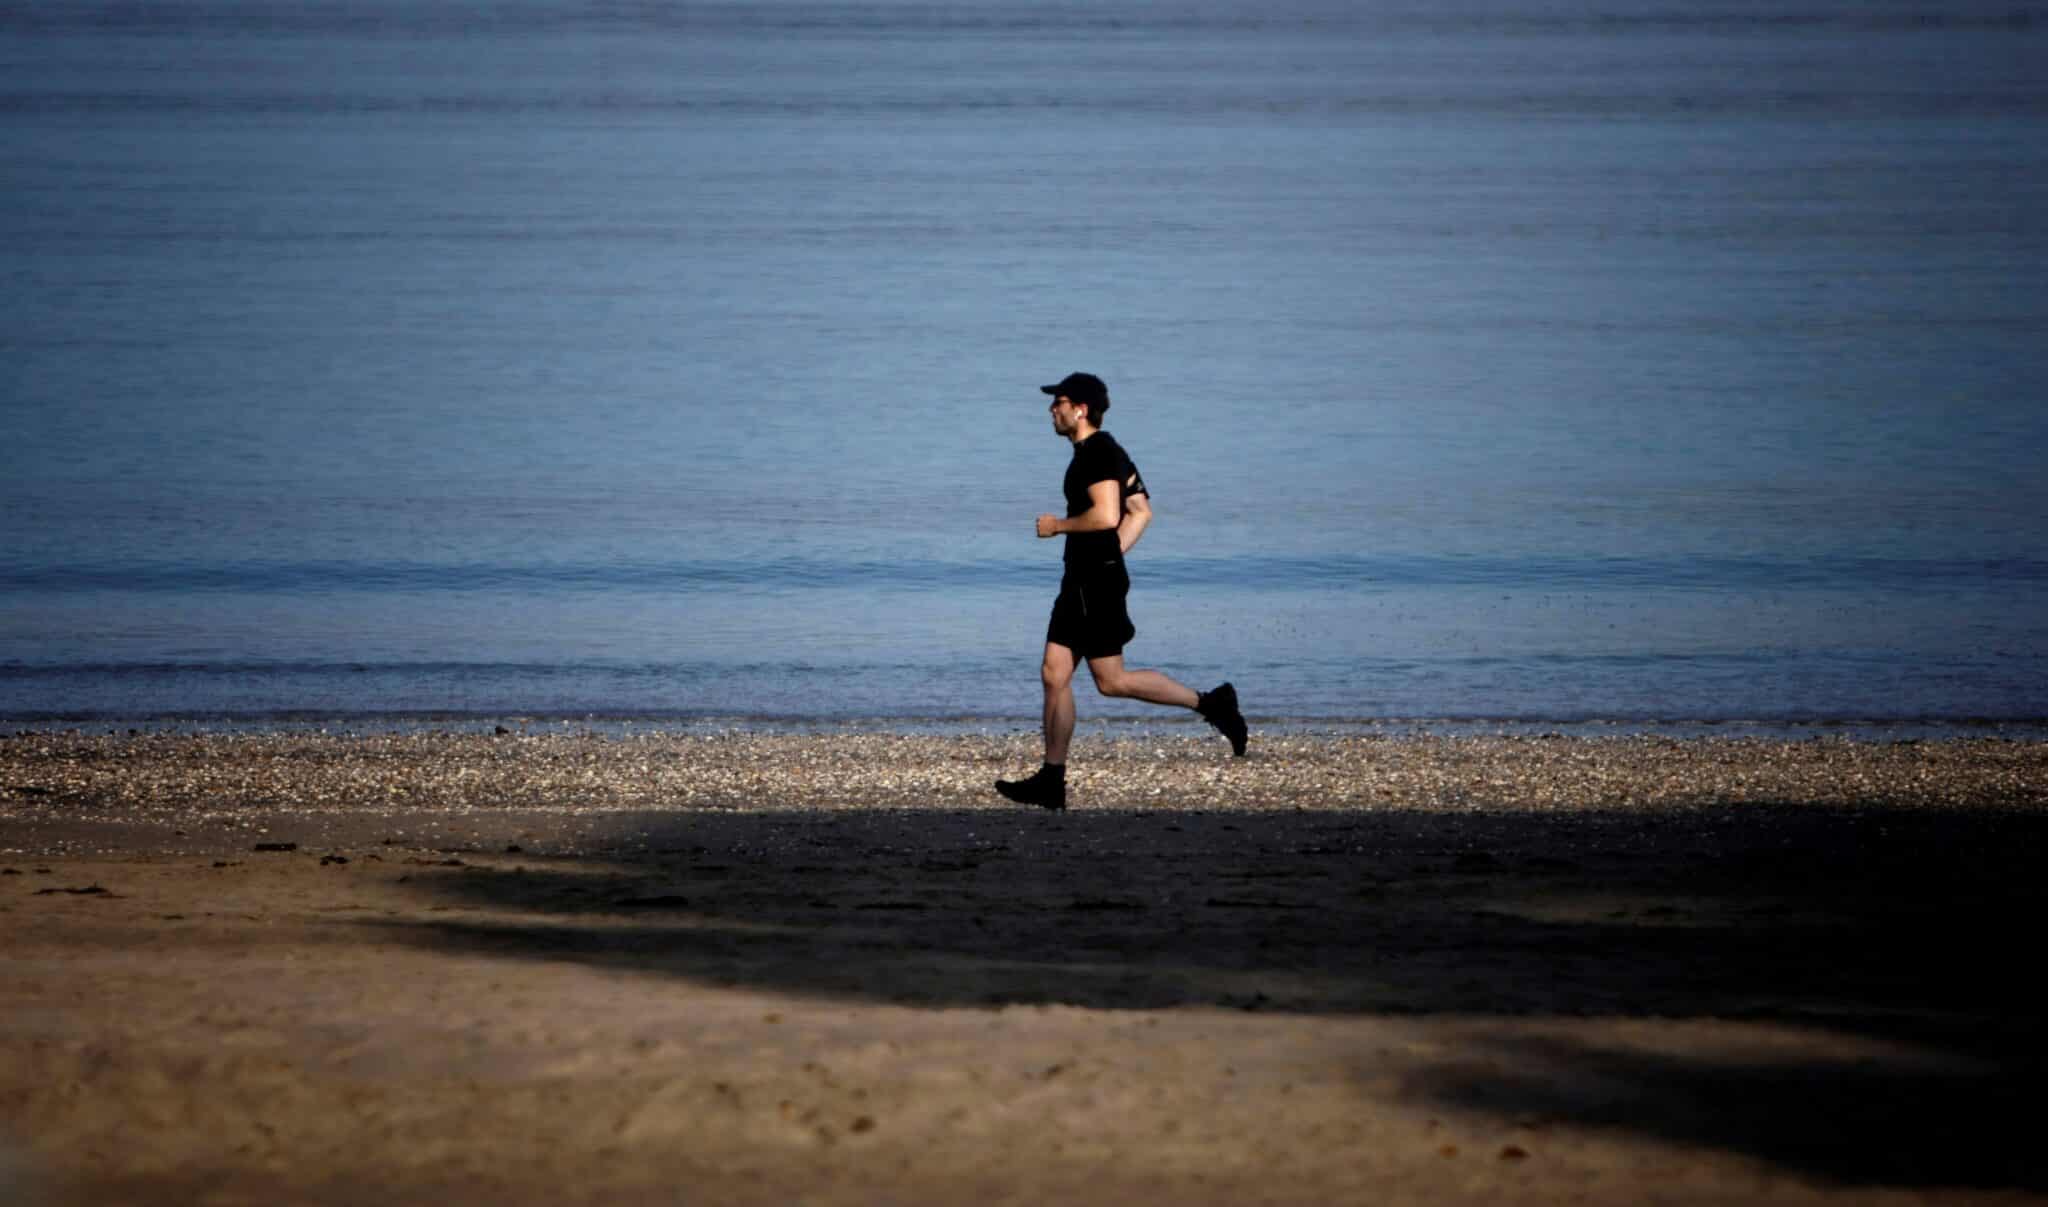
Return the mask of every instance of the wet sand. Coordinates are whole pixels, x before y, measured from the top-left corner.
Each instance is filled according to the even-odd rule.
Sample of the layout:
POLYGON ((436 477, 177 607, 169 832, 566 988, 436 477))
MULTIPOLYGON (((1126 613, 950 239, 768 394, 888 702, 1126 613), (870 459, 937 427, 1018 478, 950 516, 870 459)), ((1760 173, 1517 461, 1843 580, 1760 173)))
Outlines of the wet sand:
POLYGON ((1279 738, 1234 761, 1213 738, 1087 738, 1076 748, 1071 811, 1057 816, 1001 803, 986 784, 1033 765, 1033 737, 428 734, 359 738, 306 733, 231 737, 13 735, 0 750, 0 1202, 1125 1202, 2032 1202, 2048 1200, 2038 1101, 2044 1062, 2031 984, 2048 910, 2048 744, 1989 740, 1898 743, 1556 738, 1279 738))

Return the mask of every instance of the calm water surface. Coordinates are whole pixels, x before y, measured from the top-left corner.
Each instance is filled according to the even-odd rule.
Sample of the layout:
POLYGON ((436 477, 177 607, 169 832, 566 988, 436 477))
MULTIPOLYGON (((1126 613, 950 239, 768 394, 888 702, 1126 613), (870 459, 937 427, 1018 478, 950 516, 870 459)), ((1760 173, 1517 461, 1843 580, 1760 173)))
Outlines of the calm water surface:
MULTIPOLYGON (((555 715, 674 718, 1029 718, 1059 549, 1030 535, 1066 462, 1035 386, 1083 368, 1109 379, 1112 429, 1143 466, 1161 517, 1134 555, 1135 663, 1241 686, 1249 711, 1271 718, 1495 718, 1539 722, 2048 719, 2048 99, 2048 12, 2013 4, 1223 4, 763 3, 687 6, 173 0, 162 5, 0 4, 0 718, 555 715)), ((1083 698, 1084 715, 1142 716, 1141 708, 1083 698)))

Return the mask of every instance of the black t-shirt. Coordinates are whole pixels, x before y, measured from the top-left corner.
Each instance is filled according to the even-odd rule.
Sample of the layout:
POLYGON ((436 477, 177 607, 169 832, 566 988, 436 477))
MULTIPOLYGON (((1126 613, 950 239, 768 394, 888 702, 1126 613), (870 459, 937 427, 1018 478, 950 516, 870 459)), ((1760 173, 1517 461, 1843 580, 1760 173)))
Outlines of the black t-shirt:
MULTIPOLYGON (((1124 484, 1137 473, 1126 453, 1108 432, 1099 430, 1076 446, 1063 483, 1069 519, 1084 514, 1093 506, 1088 487, 1098 482, 1111 481, 1119 485, 1119 524, 1123 515, 1124 484)), ((1101 532, 1069 533, 1066 537, 1065 560, 1070 563, 1118 560, 1122 557, 1117 531, 1112 528, 1101 532)))

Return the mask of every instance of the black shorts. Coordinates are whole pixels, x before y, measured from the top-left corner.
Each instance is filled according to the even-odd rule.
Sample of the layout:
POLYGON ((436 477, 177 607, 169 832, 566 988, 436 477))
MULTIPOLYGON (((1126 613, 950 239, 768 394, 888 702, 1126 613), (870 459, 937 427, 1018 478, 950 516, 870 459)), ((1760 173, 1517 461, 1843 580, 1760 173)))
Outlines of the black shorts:
POLYGON ((1088 564, 1067 564, 1047 631, 1047 643, 1068 647, 1081 659, 1116 656, 1135 635, 1135 627, 1127 614, 1128 575, 1121 558, 1088 564))

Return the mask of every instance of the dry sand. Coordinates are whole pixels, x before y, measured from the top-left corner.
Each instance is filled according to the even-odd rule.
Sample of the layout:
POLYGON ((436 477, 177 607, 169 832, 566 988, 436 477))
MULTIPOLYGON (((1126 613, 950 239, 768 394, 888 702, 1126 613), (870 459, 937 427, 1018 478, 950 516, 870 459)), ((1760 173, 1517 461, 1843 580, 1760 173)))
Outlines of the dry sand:
POLYGON ((1265 740, 1239 762, 1212 739, 1089 739, 1077 748, 1072 810, 1060 816, 1003 805, 986 783, 1032 766, 1032 737, 298 735, 0 737, 0 1203, 725 1202, 2048 1202, 2035 974, 2048 904, 2048 743, 1306 737, 1265 740))

